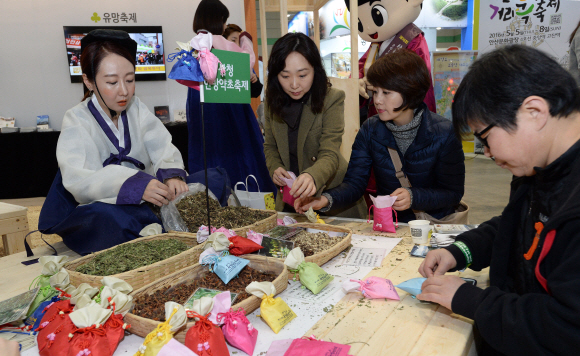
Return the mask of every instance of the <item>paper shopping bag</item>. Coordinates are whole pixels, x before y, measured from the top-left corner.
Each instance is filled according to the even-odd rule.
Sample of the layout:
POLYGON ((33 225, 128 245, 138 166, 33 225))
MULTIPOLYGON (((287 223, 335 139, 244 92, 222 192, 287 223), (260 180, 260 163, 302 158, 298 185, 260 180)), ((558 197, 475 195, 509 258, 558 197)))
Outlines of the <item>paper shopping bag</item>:
POLYGON ((255 209, 262 209, 275 210, 275 205, 274 194, 271 192, 261 192, 256 178, 253 174, 246 177, 246 182, 240 182, 236 183, 235 188, 235 193, 239 200, 241 205, 249 207, 255 209), (250 192, 248 189, 248 177, 252 177, 255 181, 258 188, 258 192, 250 192), (239 190, 237 185, 243 185, 245 190, 239 190))

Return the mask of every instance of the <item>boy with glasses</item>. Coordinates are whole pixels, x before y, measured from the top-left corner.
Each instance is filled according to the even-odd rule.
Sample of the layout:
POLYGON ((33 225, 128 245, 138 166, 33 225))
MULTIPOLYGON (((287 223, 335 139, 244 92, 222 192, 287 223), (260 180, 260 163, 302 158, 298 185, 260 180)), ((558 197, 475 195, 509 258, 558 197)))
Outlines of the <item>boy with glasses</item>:
POLYGON ((573 78, 558 63, 542 52, 530 47, 515 45, 501 48, 480 57, 472 66, 457 90, 452 108, 455 132, 460 135, 470 130, 483 142, 485 155, 494 158, 496 164, 514 174, 509 202, 502 214, 459 236, 453 245, 429 252, 419 271, 427 279, 418 298, 438 303, 459 314, 474 320, 476 341, 479 355, 504 355, 575 354, 580 347, 580 179, 580 92, 573 78), (446 272, 462 269, 467 267, 477 271, 490 266, 490 287, 484 290, 468 284, 456 276, 445 276, 446 272))

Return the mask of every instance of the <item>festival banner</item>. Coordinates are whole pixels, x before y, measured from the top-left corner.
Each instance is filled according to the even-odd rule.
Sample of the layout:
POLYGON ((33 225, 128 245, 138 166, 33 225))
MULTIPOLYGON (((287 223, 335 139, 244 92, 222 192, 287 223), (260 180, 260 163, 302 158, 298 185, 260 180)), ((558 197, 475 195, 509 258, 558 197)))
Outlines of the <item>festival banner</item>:
POLYGON ((568 39, 578 22, 580 11, 580 1, 560 0, 481 0, 479 15, 479 34, 478 47, 480 55, 484 53, 505 45, 516 44, 522 44, 542 50, 560 63, 563 67, 568 68, 569 56, 569 46, 568 39))
POLYGON ((225 69, 225 76, 221 75, 219 68, 217 74, 214 84, 211 86, 206 80, 203 87, 204 93, 204 102, 209 103, 250 103, 251 99, 250 90, 250 63, 249 54, 212 49, 212 53, 219 59, 225 69))

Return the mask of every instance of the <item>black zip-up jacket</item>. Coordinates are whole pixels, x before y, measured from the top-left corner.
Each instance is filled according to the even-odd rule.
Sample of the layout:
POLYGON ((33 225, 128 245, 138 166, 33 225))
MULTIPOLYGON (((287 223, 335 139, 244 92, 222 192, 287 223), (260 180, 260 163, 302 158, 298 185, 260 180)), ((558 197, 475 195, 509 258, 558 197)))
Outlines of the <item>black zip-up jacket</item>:
MULTIPOLYGON (((454 296, 451 304, 453 312, 474 320, 476 330, 483 342, 479 344, 478 355, 570 355, 580 353, 580 140, 570 149, 544 169, 536 168, 536 175, 514 179, 509 203, 501 215, 481 224, 479 228, 459 235, 456 239, 465 243, 471 251, 473 260, 470 268, 477 271, 490 266, 490 287, 483 290, 468 284, 461 285, 454 296), (533 225, 540 220, 545 224, 539 236, 539 242, 535 250, 531 247, 535 231, 533 225), (523 258, 526 253, 533 255, 530 259, 523 258)), ((457 260, 456 270, 464 268, 467 261, 460 249, 454 245, 447 247, 457 260)))

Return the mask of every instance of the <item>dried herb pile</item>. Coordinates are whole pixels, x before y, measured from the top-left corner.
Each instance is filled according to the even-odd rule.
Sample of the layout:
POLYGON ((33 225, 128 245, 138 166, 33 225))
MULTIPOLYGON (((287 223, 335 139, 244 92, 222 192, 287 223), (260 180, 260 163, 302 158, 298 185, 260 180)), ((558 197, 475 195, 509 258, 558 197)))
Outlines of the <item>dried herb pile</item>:
MULTIPOLYGON (((270 217, 271 213, 256 210, 252 210, 246 207, 232 207, 234 206, 222 207, 215 199, 209 199, 210 203, 211 222, 212 226, 219 227, 225 226, 228 229, 240 228, 270 217)), ((194 233, 198 231, 199 227, 207 224, 207 209, 206 196, 205 192, 199 192, 182 199, 176 206, 189 231, 194 233)))
POLYGON ((164 260, 185 251, 190 248, 182 241, 175 239, 164 239, 162 240, 146 241, 120 245, 108 251, 97 254, 91 261, 76 268, 76 271, 84 274, 102 276, 108 276, 132 270, 164 260))
POLYGON ((322 252, 331 248, 344 239, 344 236, 340 236, 332 237, 325 233, 320 232, 318 233, 311 233, 306 231, 302 231, 297 234, 293 236, 288 239, 290 241, 294 241, 296 247, 300 247, 305 257, 311 256, 318 253, 322 252))
POLYGON ((206 288, 233 292, 234 293, 239 293, 234 303, 238 303, 251 296, 244 289, 253 281, 268 281, 273 282, 277 276, 273 273, 263 273, 249 267, 245 267, 240 273, 237 278, 232 279, 227 285, 223 283, 215 273, 208 272, 202 279, 192 281, 191 284, 180 284, 174 287, 169 291, 170 287, 165 287, 157 291, 150 295, 146 295, 139 297, 134 300, 134 308, 132 313, 139 316, 157 321, 165 321, 165 303, 170 300, 183 305, 196 290, 201 287, 206 288))

